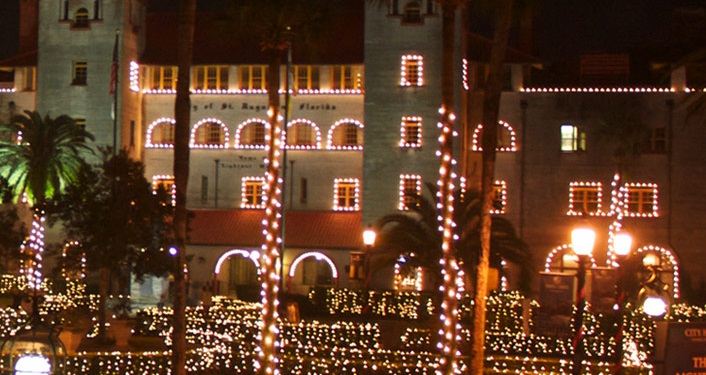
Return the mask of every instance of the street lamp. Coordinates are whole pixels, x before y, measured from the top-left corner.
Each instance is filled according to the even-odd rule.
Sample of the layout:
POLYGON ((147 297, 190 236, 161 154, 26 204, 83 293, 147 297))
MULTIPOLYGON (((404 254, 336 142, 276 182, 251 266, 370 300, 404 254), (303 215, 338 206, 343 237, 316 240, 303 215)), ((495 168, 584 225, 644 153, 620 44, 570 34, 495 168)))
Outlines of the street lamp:
POLYGON ((583 348, 582 330, 583 324, 583 316, 586 302, 585 299, 585 286, 586 264, 590 255, 592 254, 596 236, 595 231, 588 227, 577 227, 571 231, 571 240, 573 251, 578 257, 577 284, 577 307, 576 318, 574 322, 575 337, 574 359, 572 367, 572 373, 576 375, 580 375, 581 371, 581 360, 583 348))
POLYGON ((365 290, 369 289, 370 277, 369 262, 370 254, 369 254, 372 248, 375 244, 377 233, 371 225, 368 225, 366 229, 363 232, 363 242, 366 248, 366 251, 364 255, 365 284, 365 290))
POLYGON ((617 256, 618 266, 618 271, 616 287, 616 304, 617 328, 615 337, 616 349, 616 374, 620 374, 622 370, 623 344, 623 326, 625 303, 625 274, 623 264, 624 259, 629 256, 632 246, 632 236, 628 233, 624 231, 618 231, 613 238, 613 253, 617 256))

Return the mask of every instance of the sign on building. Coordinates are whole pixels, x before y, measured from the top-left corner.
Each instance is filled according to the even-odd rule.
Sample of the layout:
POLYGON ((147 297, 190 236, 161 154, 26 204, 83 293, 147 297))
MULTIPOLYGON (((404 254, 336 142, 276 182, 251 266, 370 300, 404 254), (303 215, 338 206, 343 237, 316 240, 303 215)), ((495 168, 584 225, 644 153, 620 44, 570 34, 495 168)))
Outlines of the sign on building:
POLYGON ((565 336, 570 335, 571 331, 571 322, 575 293, 575 277, 573 273, 560 273, 542 272, 540 276, 539 300, 540 306, 535 327, 538 334, 548 335, 565 336))
POLYGON ((659 323, 656 336, 657 346, 656 355, 657 375, 697 375, 702 374, 706 375, 706 322, 684 323, 659 323))

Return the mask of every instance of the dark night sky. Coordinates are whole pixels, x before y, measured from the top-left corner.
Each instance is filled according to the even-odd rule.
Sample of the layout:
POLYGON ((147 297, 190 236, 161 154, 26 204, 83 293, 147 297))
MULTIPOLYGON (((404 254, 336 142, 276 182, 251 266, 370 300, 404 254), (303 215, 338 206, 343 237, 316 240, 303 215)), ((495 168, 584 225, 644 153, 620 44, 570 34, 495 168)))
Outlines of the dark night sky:
MULTIPOLYGON (((672 24, 688 24, 688 22, 674 21, 672 10, 679 6, 695 6, 706 7, 706 0, 540 0, 534 24, 536 41, 536 54, 544 59, 554 60, 576 55, 582 52, 621 52, 660 53, 664 46, 673 44, 674 39, 670 29, 672 24)), ((0 0, 0 58, 10 56, 16 48, 17 30, 17 0, 0 0)), ((159 3, 165 0, 151 0, 159 3)))

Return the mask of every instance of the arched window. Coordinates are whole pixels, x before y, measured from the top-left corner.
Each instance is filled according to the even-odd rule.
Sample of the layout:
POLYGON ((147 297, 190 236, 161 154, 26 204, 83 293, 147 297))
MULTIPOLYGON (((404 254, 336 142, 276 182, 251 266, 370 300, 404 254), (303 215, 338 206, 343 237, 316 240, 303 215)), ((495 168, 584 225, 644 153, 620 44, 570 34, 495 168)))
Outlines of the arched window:
POLYGON ((259 273, 260 266, 259 261, 259 253, 256 251, 251 251, 239 249, 234 249, 226 252, 218 259, 214 272, 214 276, 219 282, 220 286, 219 291, 221 295, 231 295, 243 300, 254 301, 258 299, 259 295, 259 289, 254 287, 258 285, 259 273))
POLYGON ((89 11, 85 8, 79 8, 75 13, 73 27, 78 28, 84 28, 89 27, 89 11))
POLYGON ((288 126, 285 134, 288 148, 293 149, 321 149, 321 135, 318 126, 311 121, 303 119, 298 119, 292 121, 288 126))
POLYGON ((258 119, 249 119, 239 125, 236 131, 236 137, 235 146, 236 148, 255 149, 264 149, 266 145, 266 133, 269 128, 269 125, 266 121, 258 119))
POLYGON ((342 119, 333 124, 330 129, 328 134, 327 145, 328 149, 337 150, 363 150, 363 131, 364 125, 358 121, 351 119, 342 119))
POLYGON ((225 124, 219 120, 212 118, 204 119, 195 124, 192 130, 190 146, 193 148, 226 148, 227 146, 229 136, 227 128, 225 124))
POLYGON ((421 5, 419 1, 415 0, 409 2, 405 5, 404 9, 402 21, 404 23, 417 24, 422 23, 421 10, 421 5))
MULTIPOLYGON (((497 142, 496 151, 503 152, 513 152, 517 151, 516 134, 514 130, 507 122, 499 121, 499 125, 497 133, 497 142)), ((472 147, 472 151, 482 151, 482 135, 483 125, 479 124, 473 132, 472 147)))
POLYGON ((160 118, 151 123, 148 127, 147 132, 147 138, 145 146, 147 148, 173 148, 174 142, 174 128, 175 120, 167 118, 160 118))
POLYGON ((315 286, 320 285, 322 286, 335 284, 338 277, 338 272, 334 263, 328 256, 320 252, 308 252, 298 256, 291 264, 288 276, 291 280, 295 275, 298 268, 302 268, 301 275, 301 284, 309 286, 315 286))

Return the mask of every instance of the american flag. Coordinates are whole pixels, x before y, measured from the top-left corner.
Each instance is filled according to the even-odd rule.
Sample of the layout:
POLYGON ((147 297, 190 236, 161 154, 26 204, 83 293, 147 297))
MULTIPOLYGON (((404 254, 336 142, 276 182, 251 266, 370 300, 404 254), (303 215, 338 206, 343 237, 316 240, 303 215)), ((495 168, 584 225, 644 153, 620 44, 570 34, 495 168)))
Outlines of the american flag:
POLYGON ((119 67, 118 52, 119 36, 119 32, 116 31, 115 40, 112 59, 111 71, 109 87, 109 93, 112 95, 116 93, 118 80, 118 71, 119 67))

